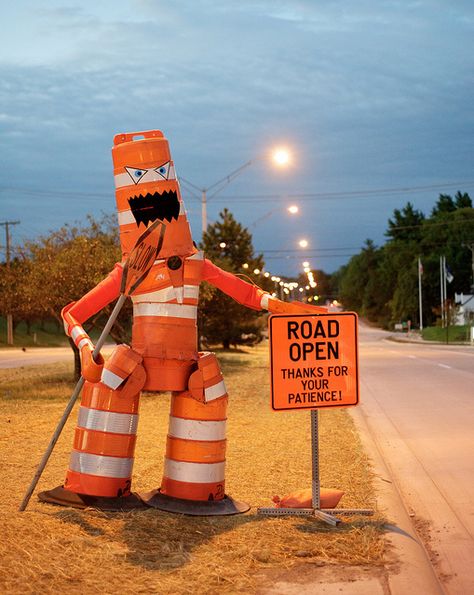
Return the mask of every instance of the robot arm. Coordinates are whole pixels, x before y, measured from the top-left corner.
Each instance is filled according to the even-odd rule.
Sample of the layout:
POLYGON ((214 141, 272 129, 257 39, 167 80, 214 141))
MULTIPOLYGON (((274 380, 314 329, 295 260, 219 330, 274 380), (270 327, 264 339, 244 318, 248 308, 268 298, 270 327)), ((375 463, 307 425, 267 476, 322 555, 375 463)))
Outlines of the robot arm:
POLYGON ((296 301, 292 302, 284 302, 278 299, 274 298, 268 293, 258 287, 247 282, 232 274, 221 269, 205 258, 204 263, 204 280, 215 286, 234 299, 238 302, 250 308, 257 310, 267 310, 272 313, 283 313, 287 314, 298 313, 320 313, 327 312, 327 308, 323 307, 315 306, 296 301))
POLYGON ((82 327, 82 323, 98 312, 119 296, 123 269, 121 264, 117 263, 109 275, 95 287, 80 299, 65 306, 61 312, 66 334, 71 337, 81 354, 82 374, 85 379, 91 382, 96 382, 100 381, 103 364, 102 355, 96 363, 92 356, 94 347, 90 338, 82 327))
POLYGON ((252 309, 258 310, 267 309, 270 295, 262 289, 243 280, 231 273, 224 271, 208 260, 204 259, 203 279, 216 287, 243 305, 252 309))

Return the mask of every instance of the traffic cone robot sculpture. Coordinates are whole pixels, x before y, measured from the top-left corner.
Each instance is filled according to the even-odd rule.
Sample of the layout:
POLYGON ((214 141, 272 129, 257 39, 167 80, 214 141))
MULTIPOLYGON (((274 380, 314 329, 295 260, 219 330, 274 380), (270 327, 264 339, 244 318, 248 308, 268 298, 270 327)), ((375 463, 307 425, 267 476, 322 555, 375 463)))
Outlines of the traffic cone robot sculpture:
POLYGON ((198 352, 196 320, 200 282, 207 281, 247 307, 258 310, 287 311, 291 305, 272 299, 268 293, 219 268, 206 258, 193 243, 168 143, 161 131, 153 131, 115 135, 112 152, 122 253, 124 261, 140 235, 158 219, 165 229, 160 250, 150 271, 133 296, 133 325, 131 346, 119 345, 105 364, 101 356, 97 362, 92 357, 93 345, 81 324, 119 296, 123 267, 118 263, 107 278, 79 300, 66 306, 62 312, 66 332, 80 349, 84 386, 69 466, 64 485, 38 495, 42 501, 82 508, 89 506, 111 510, 120 510, 145 504, 165 510, 190 514, 232 514, 248 510, 249 506, 235 501, 225 494, 225 468, 227 391, 216 356, 209 352, 198 352), (160 488, 137 498, 130 490, 141 391, 172 391, 171 407, 163 476, 160 488))

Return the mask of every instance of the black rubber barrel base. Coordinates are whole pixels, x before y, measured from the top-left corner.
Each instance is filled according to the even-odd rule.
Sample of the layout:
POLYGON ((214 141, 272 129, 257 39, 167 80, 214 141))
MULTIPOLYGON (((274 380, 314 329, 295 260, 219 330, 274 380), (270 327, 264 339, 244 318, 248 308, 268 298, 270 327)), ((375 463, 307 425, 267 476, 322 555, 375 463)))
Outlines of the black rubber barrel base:
POLYGON ((209 501, 198 501, 175 498, 162 494, 158 489, 147 493, 140 493, 138 497, 149 506, 163 511, 194 516, 213 516, 232 515, 244 513, 250 509, 250 505, 244 502, 237 501, 226 495, 221 500, 209 501))
POLYGON ((86 495, 77 493, 67 490, 61 485, 51 490, 42 492, 38 494, 39 500, 46 503, 81 509, 89 508, 93 508, 104 511, 117 512, 127 511, 135 509, 143 509, 147 507, 141 499, 133 493, 127 496, 121 497, 103 497, 86 495))

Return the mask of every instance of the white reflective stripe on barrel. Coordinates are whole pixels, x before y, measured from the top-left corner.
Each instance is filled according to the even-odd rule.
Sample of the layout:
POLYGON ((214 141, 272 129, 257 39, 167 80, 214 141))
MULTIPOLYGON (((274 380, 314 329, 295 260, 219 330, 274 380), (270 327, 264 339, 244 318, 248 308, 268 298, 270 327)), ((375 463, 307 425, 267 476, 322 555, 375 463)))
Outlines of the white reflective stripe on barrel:
POLYGON ((126 458, 98 455, 72 450, 69 465, 70 470, 81 473, 98 476, 118 478, 127 478, 131 476, 134 458, 126 458))
POLYGON ((202 260, 204 259, 204 255, 203 251, 199 251, 194 254, 186 258, 186 260, 202 260))
POLYGON ((216 399, 226 395, 226 387, 223 380, 215 384, 210 387, 204 389, 205 397, 205 401, 208 402, 216 399))
POLYGON ((88 345, 91 349, 92 351, 92 344, 91 340, 87 337, 82 338, 77 344, 77 349, 78 347, 79 351, 85 346, 88 345))
POLYGON ((217 463, 196 463, 177 461, 172 460, 165 457, 164 470, 164 476, 172 480, 193 483, 211 483, 224 481, 225 477, 225 461, 217 463))
POLYGON ((105 368, 103 368, 101 375, 101 382, 110 388, 115 390, 123 383, 125 379, 111 371, 105 368))
POLYGON ((119 225, 125 225, 133 223, 136 223, 136 221, 131 210, 128 210, 124 211, 118 212, 118 221, 119 225))
POLYGON ((87 336, 84 330, 79 325, 75 325, 72 329, 70 335, 74 342, 80 337, 84 337, 87 336))
MULTIPOLYGON (((176 298, 175 287, 171 286, 156 291, 132 296, 132 300, 134 304, 142 303, 165 302, 176 298)), ((199 295, 199 285, 184 285, 184 297, 189 298, 198 299, 199 295)))
POLYGON ((133 312, 134 316, 153 316, 172 317, 188 319, 196 319, 197 315, 197 306, 191 305, 172 304, 154 303, 139 303, 133 305, 133 312))
POLYGON ((123 434, 136 434, 138 422, 138 415, 136 414, 111 412, 92 409, 82 406, 79 408, 78 426, 86 429, 107 432, 123 434))
POLYGON ((170 436, 186 440, 216 441, 225 439, 226 435, 226 421, 212 421, 194 420, 186 419, 170 416, 169 421, 169 428, 168 432, 170 436))

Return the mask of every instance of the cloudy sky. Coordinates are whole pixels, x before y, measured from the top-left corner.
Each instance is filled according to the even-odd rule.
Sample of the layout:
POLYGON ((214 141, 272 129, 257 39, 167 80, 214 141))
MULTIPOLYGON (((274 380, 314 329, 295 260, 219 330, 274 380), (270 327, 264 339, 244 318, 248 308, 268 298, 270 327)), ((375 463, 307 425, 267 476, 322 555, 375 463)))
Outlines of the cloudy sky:
MULTIPOLYGON (((367 237, 382 245, 388 217, 408 201, 428 214, 440 192, 474 191, 473 150, 474 3, 466 0, 357 0, 100 0, 80 3, 76 0, 16 0, 2 6, 0 74, 0 219, 22 221, 11 230, 17 243, 70 222, 84 220, 86 214, 115 213, 110 147, 115 133, 159 128, 167 135, 178 174, 200 188, 209 186, 250 159, 254 162, 209 202, 208 213, 211 222, 225 206, 253 233, 255 250, 264 253, 268 270, 275 274, 299 274, 303 260, 309 260, 312 267, 333 271, 359 250, 367 237), (270 147, 284 144, 292 149, 293 164, 278 172, 266 159, 270 147), (293 202, 301 207, 299 216, 290 217, 284 209, 293 202), (310 243, 304 251, 297 244, 302 237, 310 243)), ((182 188, 195 239, 201 234, 200 200, 182 188)))

